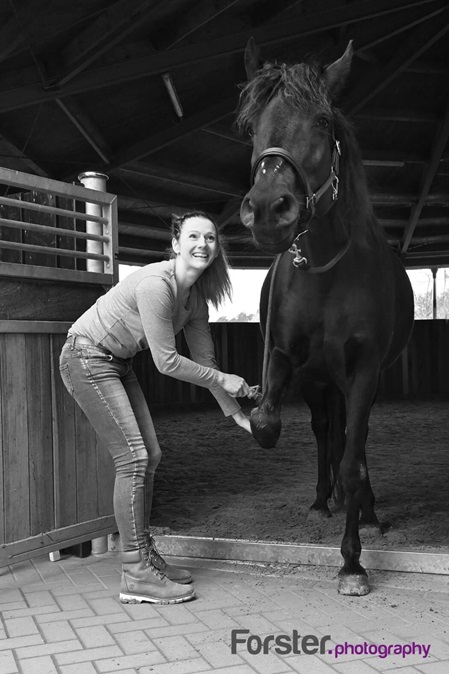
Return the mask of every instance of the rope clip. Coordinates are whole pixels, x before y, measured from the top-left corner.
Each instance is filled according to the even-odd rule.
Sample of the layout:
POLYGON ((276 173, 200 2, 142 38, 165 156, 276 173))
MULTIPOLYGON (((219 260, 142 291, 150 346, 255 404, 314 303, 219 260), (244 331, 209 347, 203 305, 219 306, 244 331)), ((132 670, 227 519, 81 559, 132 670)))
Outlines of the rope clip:
POLYGON ((306 230, 298 234, 288 251, 294 255, 293 264, 296 268, 303 266, 308 264, 308 259, 304 256, 302 254, 301 250, 298 246, 296 242, 302 235, 306 234, 310 230, 306 230))

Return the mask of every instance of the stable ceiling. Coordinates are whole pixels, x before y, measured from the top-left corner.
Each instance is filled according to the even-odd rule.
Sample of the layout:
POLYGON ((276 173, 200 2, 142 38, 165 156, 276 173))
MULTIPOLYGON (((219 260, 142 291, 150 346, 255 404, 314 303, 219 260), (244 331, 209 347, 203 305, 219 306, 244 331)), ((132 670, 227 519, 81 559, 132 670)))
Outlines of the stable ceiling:
POLYGON ((355 57, 341 107, 354 123, 361 147, 375 211, 389 240, 408 267, 449 266, 449 4, 442 0, 257 0, 76 0, 0 0, 0 166, 71 182, 83 171, 95 170, 109 175, 108 191, 119 195, 119 262, 146 263, 162 258, 168 245, 170 215, 190 208, 205 209, 216 216, 228 241, 232 266, 268 268, 273 258, 256 250, 238 218, 240 200, 249 188, 250 144, 238 135, 234 123, 240 85, 245 79, 243 52, 249 36, 254 36, 266 60, 298 61, 311 53, 327 64, 342 54, 349 39, 354 39, 355 57), (182 108, 182 118, 176 112, 166 87, 166 75, 170 75, 182 108))

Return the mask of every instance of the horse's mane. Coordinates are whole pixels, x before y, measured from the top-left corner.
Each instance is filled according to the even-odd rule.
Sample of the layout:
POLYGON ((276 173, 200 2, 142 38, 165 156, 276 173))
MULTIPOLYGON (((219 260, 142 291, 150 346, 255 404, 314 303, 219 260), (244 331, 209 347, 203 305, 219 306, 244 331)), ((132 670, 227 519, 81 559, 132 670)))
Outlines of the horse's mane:
POLYGON ((334 208, 335 216, 344 232, 357 236, 357 231, 363 237, 368 231, 376 236, 382 232, 374 216, 370 200, 359 147, 351 124, 332 102, 331 95, 323 76, 323 69, 319 64, 313 62, 290 65, 273 63, 265 63, 252 80, 242 86, 236 122, 241 132, 248 131, 260 113, 275 95, 282 96, 288 106, 305 114, 313 108, 318 107, 333 119, 335 137, 340 141, 341 149, 339 196, 334 208))
POLYGON ((273 63, 265 63, 253 79, 242 86, 237 122, 240 129, 245 130, 249 128, 254 120, 276 94, 280 94, 292 108, 305 112, 313 105, 318 105, 331 116, 332 107, 328 90, 322 77, 322 71, 316 63, 302 63, 293 65, 273 63))

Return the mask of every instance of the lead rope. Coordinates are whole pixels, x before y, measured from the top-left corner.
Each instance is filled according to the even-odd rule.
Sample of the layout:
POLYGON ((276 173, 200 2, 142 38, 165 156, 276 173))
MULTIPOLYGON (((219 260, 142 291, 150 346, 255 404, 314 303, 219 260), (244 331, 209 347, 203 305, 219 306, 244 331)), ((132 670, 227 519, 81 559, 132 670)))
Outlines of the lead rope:
POLYGON ((273 265, 273 272, 270 284, 269 293, 267 312, 267 317, 265 333, 263 362, 262 379, 262 395, 265 393, 268 365, 269 342, 272 306, 273 292, 276 270, 282 255, 278 253, 273 265))

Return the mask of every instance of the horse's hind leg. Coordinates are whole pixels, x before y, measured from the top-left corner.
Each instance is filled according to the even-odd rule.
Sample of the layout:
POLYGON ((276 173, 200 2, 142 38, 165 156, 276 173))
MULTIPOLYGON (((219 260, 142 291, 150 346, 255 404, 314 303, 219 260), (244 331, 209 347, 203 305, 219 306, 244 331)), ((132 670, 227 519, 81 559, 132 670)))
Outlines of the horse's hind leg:
POLYGON ((282 399, 282 395, 290 380, 292 368, 291 362, 289 356, 281 350, 276 347, 271 351, 268 368, 265 389, 261 403, 252 412, 250 418, 251 428, 253 435, 262 448, 274 448, 280 436, 281 428, 280 410, 282 399))
POLYGON ((359 527, 369 531, 380 536, 391 526, 390 523, 386 522, 380 523, 374 510, 375 504, 375 497, 370 482, 368 472, 367 473, 366 480, 363 492, 360 497, 360 510, 361 510, 359 523, 359 527))
POLYGON ((330 424, 327 401, 329 389, 329 385, 312 382, 306 384, 301 387, 304 399, 311 411, 311 425, 317 442, 318 458, 318 477, 316 489, 316 498, 309 510, 308 519, 323 519, 331 517, 331 513, 328 506, 328 500, 332 494, 331 471, 331 467, 329 445, 329 430, 330 424))

